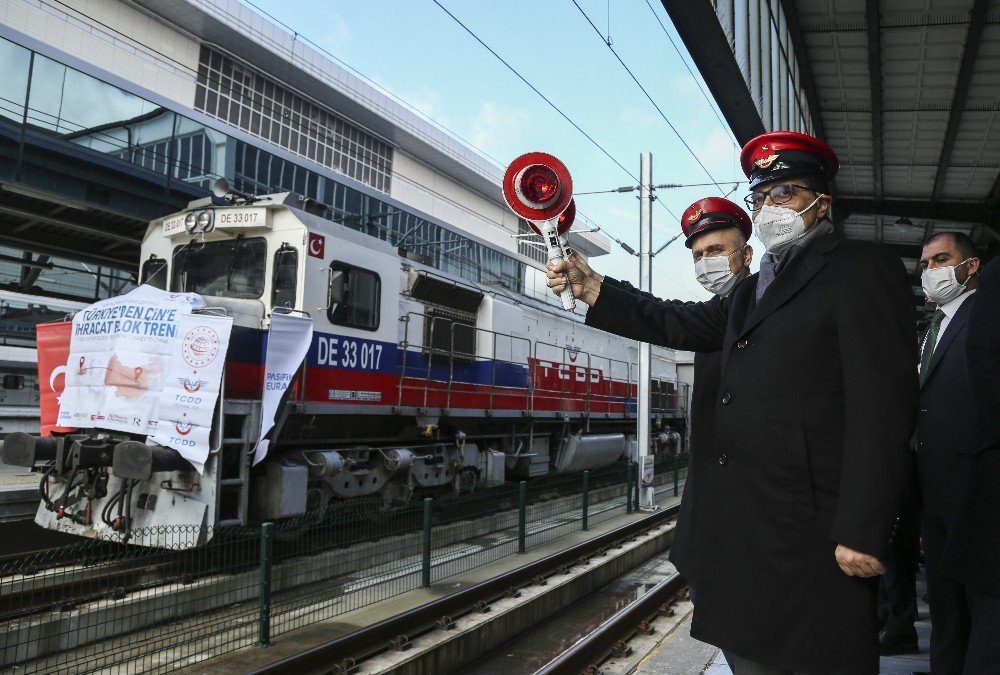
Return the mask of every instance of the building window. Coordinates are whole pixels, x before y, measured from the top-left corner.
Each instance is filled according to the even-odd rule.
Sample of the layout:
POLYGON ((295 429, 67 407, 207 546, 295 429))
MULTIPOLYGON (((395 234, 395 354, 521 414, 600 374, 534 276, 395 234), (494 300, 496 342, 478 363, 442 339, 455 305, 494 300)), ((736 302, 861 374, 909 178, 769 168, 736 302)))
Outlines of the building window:
POLYGON ((376 273, 340 262, 333 262, 330 269, 344 273, 344 293, 341 301, 332 303, 328 309, 328 318, 333 324, 373 331, 379 327, 380 295, 380 278, 376 273))
POLYGON ((524 219, 518 219, 518 253, 543 264, 547 262, 547 250, 541 239, 528 224, 524 219))
POLYGON ((201 52, 195 104, 197 109, 289 151, 335 170, 385 193, 389 193, 393 151, 392 147, 361 130, 316 104, 290 91, 263 75, 239 64, 230 58, 203 45, 201 52))

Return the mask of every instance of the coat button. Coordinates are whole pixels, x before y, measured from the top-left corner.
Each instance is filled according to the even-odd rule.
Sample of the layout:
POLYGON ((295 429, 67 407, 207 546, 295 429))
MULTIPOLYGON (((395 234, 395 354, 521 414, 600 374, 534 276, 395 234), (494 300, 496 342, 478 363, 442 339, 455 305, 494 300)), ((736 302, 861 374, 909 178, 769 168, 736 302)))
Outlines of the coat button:
POLYGON ((718 465, 725 466, 728 464, 728 456, 724 453, 720 453, 717 458, 718 465))
POLYGON ((748 340, 744 339, 739 341, 736 344, 737 349, 741 350, 746 348, 749 344, 748 340))
POLYGON ((722 395, 721 401, 724 405, 728 405, 730 403, 731 399, 731 394, 727 392, 722 395))

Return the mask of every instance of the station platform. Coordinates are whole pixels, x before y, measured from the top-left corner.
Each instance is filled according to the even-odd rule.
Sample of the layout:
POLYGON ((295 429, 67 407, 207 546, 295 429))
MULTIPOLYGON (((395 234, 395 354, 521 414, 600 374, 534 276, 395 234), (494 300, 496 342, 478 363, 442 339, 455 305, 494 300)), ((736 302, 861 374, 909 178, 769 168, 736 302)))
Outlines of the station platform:
MULTIPOLYGON (((733 675, 720 649, 691 637, 690 628, 693 613, 689 613, 677 627, 663 636, 631 672, 647 675, 686 675, 691 674, 714 675, 733 675)), ((880 657, 880 675, 908 675, 912 673, 929 673, 929 646, 931 626, 927 604, 922 600, 926 590, 926 584, 922 573, 918 576, 917 599, 919 618, 915 625, 918 636, 919 653, 880 657)))
POLYGON ((39 501, 38 487, 41 475, 26 467, 10 466, 0 462, 0 521, 32 517, 36 513, 39 501))

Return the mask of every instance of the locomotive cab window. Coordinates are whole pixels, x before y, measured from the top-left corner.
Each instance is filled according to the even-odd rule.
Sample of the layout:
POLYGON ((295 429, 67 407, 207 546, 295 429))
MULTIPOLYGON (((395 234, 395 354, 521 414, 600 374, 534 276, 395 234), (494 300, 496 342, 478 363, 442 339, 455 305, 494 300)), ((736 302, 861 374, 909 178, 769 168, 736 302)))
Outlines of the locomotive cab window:
POLYGON ((149 258, 142 264, 140 275, 140 284, 147 284, 162 290, 166 290, 167 286, 167 260, 158 257, 152 253, 149 258))
POLYGON ((274 255, 272 281, 272 296, 271 301, 272 307, 281 307, 294 308, 296 299, 296 286, 298 266, 298 250, 284 242, 274 255))
POLYGON ((266 256, 266 241, 262 238, 245 239, 242 235, 231 240, 208 242, 191 242, 175 248, 171 288, 172 292, 193 292, 205 295, 246 299, 260 298, 264 289, 266 256))
POLYGON ((340 262, 333 262, 330 267, 330 304, 328 308, 328 318, 333 324, 375 331, 379 325, 380 297, 380 277, 374 272, 340 262))

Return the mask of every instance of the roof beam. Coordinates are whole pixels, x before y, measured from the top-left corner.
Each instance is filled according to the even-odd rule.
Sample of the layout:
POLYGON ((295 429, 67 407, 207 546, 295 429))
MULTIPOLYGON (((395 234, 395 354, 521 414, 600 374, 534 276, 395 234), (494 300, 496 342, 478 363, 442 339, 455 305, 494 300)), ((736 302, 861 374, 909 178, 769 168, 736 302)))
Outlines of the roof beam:
POLYGON ((801 30, 800 21, 795 0, 780 0, 780 4, 790 36, 795 59, 798 64, 801 83, 804 89, 816 137, 825 138, 825 130, 814 79, 811 70, 811 63, 808 57, 806 44, 801 30))
POLYGON ((982 37, 985 21, 990 4, 990 0, 975 0, 970 16, 965 46, 949 114, 948 122, 931 197, 931 202, 936 203, 940 201, 949 166, 969 89, 982 37))
POLYGON ((661 0, 663 5, 734 135, 741 146, 766 131, 728 39, 711 2, 684 0, 661 0))
POLYGON ((7 206, 0 204, 0 214, 26 218, 42 223, 68 230, 97 237, 108 240, 131 244, 135 245, 141 243, 141 239, 137 237, 131 237, 45 215, 26 211, 22 209, 7 206))
POLYGON ((126 250, 121 257, 113 257, 87 251, 82 249, 78 246, 60 246, 49 243, 42 243, 36 240, 12 236, 0 231, 0 243, 14 247, 33 251, 39 254, 47 254, 69 259, 78 262, 88 262, 115 267, 128 271, 134 271, 138 268, 137 261, 136 249, 132 249, 131 255, 126 255, 126 250))
POLYGON ((882 149, 882 85, 881 62, 881 41, 879 19, 879 0, 866 0, 868 58, 870 77, 870 89, 871 111, 873 164, 874 176, 874 197, 876 203, 881 201, 883 184, 882 169, 883 158, 882 149))
POLYGON ((914 218, 973 224, 981 224, 987 222, 988 212, 983 203, 967 202, 943 202, 935 204, 925 201, 915 201, 893 200, 883 201, 870 198, 836 197, 834 204, 834 214, 840 213, 845 218, 849 215, 863 214, 914 218))
POLYGON ((991 211, 995 211, 1000 210, 1000 173, 998 173, 997 177, 987 197, 986 204, 987 202, 987 208, 991 211))

